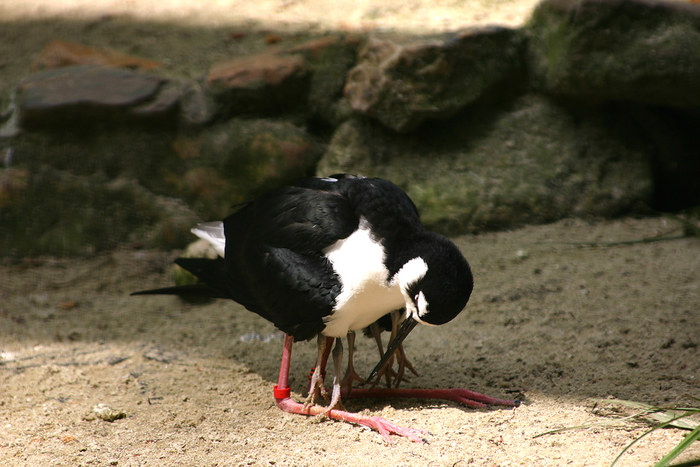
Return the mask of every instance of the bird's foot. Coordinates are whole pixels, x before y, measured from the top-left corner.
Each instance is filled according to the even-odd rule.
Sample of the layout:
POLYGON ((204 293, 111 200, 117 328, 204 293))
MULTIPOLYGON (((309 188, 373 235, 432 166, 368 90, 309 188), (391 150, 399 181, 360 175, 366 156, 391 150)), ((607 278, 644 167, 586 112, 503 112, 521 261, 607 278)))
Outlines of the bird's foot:
POLYGON ((440 389, 428 390, 435 394, 435 398, 446 400, 449 400, 473 407, 482 407, 486 405, 492 405, 510 407, 516 407, 520 405, 520 401, 496 398, 476 392, 463 388, 449 388, 445 389, 440 389))
POLYGON ((521 401, 513 400, 509 400, 496 398, 462 388, 432 389, 395 389, 374 388, 372 389, 355 389, 350 393, 344 393, 341 397, 354 398, 409 398, 432 399, 449 400, 474 408, 481 408, 491 405, 510 407, 518 407, 521 401))
POLYGON ((348 362, 346 371, 344 376, 340 383, 341 388, 348 392, 352 391, 352 383, 356 381, 363 383, 365 381, 354 369, 354 351, 355 331, 349 331, 347 336, 348 346, 348 362))
POLYGON ((362 416, 358 414, 351 414, 365 419, 354 422, 371 428, 379 432, 387 443, 391 444, 393 442, 390 435, 393 434, 407 438, 414 442, 427 443, 425 436, 429 434, 427 431, 404 427, 395 424, 381 417, 372 417, 362 416))
POLYGON ((338 338, 332 352, 334 371, 333 386, 331 399, 328 406, 321 414, 323 416, 327 416, 333 409, 344 410, 341 401, 341 395, 340 370, 340 366, 342 359, 342 355, 343 351, 342 346, 342 340, 338 338))
POLYGON ((321 371, 317 367, 313 369, 311 379, 310 379, 308 395, 305 400, 304 405, 306 407, 313 406, 320 397, 327 401, 331 399, 330 398, 324 384, 325 376, 325 371, 321 371))
POLYGON ((385 379, 386 388, 390 388, 394 386, 398 374, 393 367, 393 362, 394 358, 392 355, 389 359, 384 367, 378 371, 376 379, 373 379, 373 382, 368 381, 365 379, 363 379, 363 384, 371 383, 371 388, 377 387, 383 376, 385 379))
POLYGON ((333 410, 339 410, 344 411, 345 409, 342 403, 341 398, 341 389, 339 384, 335 384, 333 388, 331 399, 328 405, 318 416, 327 416, 333 410))
POLYGON ((288 397, 276 398, 276 404, 282 410, 288 413, 292 413, 308 415, 323 415, 331 419, 347 422, 368 427, 379 432, 387 443, 392 443, 391 434, 404 437, 414 442, 426 442, 425 436, 429 433, 425 431, 399 426, 381 417, 373 416, 368 416, 336 409, 328 409, 317 406, 308 406, 297 402, 288 397))
POLYGON ((340 384, 343 390, 348 393, 352 391, 352 383, 356 381, 364 384, 365 379, 360 376, 353 368, 349 367, 344 376, 340 384))
POLYGON ((419 376, 418 372, 415 369, 405 353, 402 343, 397 350, 396 357, 398 364, 398 369, 395 378, 394 387, 397 388, 402 381, 410 381, 405 375, 405 370, 408 369, 416 376, 419 376))

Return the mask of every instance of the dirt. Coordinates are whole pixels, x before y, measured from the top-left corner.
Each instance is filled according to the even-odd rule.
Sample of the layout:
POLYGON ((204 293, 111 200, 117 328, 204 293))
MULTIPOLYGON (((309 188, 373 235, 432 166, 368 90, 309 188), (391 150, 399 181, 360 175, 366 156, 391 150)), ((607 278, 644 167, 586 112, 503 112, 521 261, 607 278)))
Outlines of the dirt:
MULTIPOLYGON (((469 409, 450 402, 423 400, 349 400, 347 409, 384 417, 401 425, 429 430, 426 445, 397 438, 388 446, 376 432, 345 423, 282 413, 275 405, 271 393, 278 373, 283 337, 272 325, 234 303, 187 304, 174 297, 129 297, 131 291, 171 284, 171 253, 124 248, 89 259, 33 259, 0 265, 0 465, 608 465, 626 445, 649 429, 644 421, 619 419, 630 413, 605 399, 616 398, 658 405, 695 405, 688 395, 700 396, 700 313, 700 241, 696 238, 598 247, 565 244, 561 241, 625 241, 680 233, 680 225, 663 217, 589 223, 575 220, 505 232, 455 238, 475 271, 476 289, 465 311, 452 322, 439 327, 419 327, 408 339, 405 348, 421 376, 412 378, 404 387, 466 387, 492 396, 523 399, 520 408, 469 409), (111 422, 96 417, 95 406, 106 404, 117 419, 111 422), (586 424, 596 426, 539 436, 550 430, 586 424)), ((687 432, 667 428, 644 438, 622 457, 620 465, 648 465, 664 456, 687 432)), ((315 350, 314 342, 296 343, 292 359, 292 397, 302 401, 315 350)), ((360 374, 368 373, 378 357, 370 338, 358 340, 356 360, 360 374)), ((697 443, 679 459, 700 457, 700 447, 697 443)))

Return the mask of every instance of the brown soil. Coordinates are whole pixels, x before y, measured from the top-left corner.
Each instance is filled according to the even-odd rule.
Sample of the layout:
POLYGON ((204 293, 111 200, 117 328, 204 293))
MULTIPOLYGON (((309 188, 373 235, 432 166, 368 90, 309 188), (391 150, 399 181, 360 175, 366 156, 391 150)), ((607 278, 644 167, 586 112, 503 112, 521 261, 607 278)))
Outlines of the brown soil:
MULTIPOLYGON (((557 242, 631 240, 660 235, 680 226, 673 221, 651 218, 589 223, 574 220, 514 231, 456 238, 475 271, 476 289, 466 310, 450 324, 434 328, 420 327, 407 339, 407 352, 422 376, 412 378, 406 387, 465 387, 496 396, 524 398, 520 408, 475 410, 444 402, 420 400, 348 400, 348 409, 382 416, 399 424, 429 430, 428 445, 397 439, 388 446, 376 432, 348 424, 281 413, 271 399, 281 354, 282 336, 271 324, 231 302, 219 301, 204 305, 187 304, 174 297, 129 297, 131 291, 170 284, 170 253, 124 249, 85 260, 38 259, 0 266, 0 465, 607 465, 625 445, 648 429, 642 421, 628 421, 536 437, 550 429, 613 422, 626 412, 599 400, 612 397, 656 404, 693 404, 686 395, 700 396, 698 345, 700 333, 700 242, 695 238, 604 247, 581 247, 557 242), (101 403, 127 415, 111 423, 95 417, 93 408, 101 403)), ((650 465, 677 444, 686 432, 668 428, 645 438, 623 456, 621 465, 650 465)), ((316 346, 309 342, 295 344, 292 365, 292 396, 301 401, 316 346)), ((358 371, 366 374, 378 358, 370 339, 359 338, 357 356, 358 371)), ((681 459, 700 456, 697 442, 681 459)))

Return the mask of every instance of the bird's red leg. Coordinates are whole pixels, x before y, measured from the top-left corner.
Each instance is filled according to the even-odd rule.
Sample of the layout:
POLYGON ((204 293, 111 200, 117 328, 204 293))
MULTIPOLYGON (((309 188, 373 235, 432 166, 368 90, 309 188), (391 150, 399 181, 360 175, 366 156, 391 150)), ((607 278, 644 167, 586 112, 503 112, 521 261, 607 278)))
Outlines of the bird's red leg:
MULTIPOLYGON (((288 378, 293 336, 286 335, 278 382, 274 389, 274 395, 277 406, 284 412, 308 415, 320 415, 327 409, 315 405, 308 407, 291 399, 288 378)), ((380 417, 372 417, 344 411, 332 409, 325 414, 329 418, 366 426, 379 432, 386 441, 391 443, 390 435, 394 434, 405 437, 415 442, 425 442, 421 431, 396 425, 380 417)))
POLYGON ((320 335, 318 337, 318 353, 317 360, 311 379, 309 386, 308 395, 305 401, 305 405, 308 406, 314 405, 318 396, 321 395, 324 399, 329 400, 328 394, 325 387, 325 371, 327 360, 333 344, 333 338, 327 338, 320 335))
POLYGON ((342 339, 336 338, 336 343, 333 349, 332 356, 333 354, 334 371, 333 386, 331 399, 326 409, 323 413, 324 416, 333 409, 337 409, 344 410, 341 400, 340 366, 342 359, 342 339))
POLYGON ((347 336, 348 346, 348 363, 345 375, 341 383, 342 388, 346 390, 349 393, 351 389, 353 381, 364 382, 364 378, 361 377, 354 369, 354 349, 355 333, 354 331, 350 331, 347 336))
POLYGON ((515 400, 509 400, 496 398, 462 388, 430 389, 408 389, 386 388, 373 388, 369 389, 355 388, 350 392, 343 391, 340 397, 349 398, 411 398, 448 400, 463 404, 473 408, 482 408, 488 405, 494 405, 510 407, 514 407, 518 406, 520 402, 515 400))
MULTIPOLYGON (((396 358, 399 363, 399 369, 395 377, 395 387, 384 389, 372 387, 368 389, 360 388, 342 392, 340 397, 351 398, 405 398, 438 399, 454 401, 475 408, 480 408, 492 405, 514 407, 519 405, 519 401, 499 399, 462 388, 432 389, 398 389, 398 384, 405 379, 404 373, 406 367, 416 375, 418 374, 406 357, 402 344, 401 342, 395 350, 396 358)), ((399 332, 399 326, 404 317, 398 312, 391 312, 392 324, 391 342, 399 332)), ((384 371, 393 364, 393 355, 384 364, 384 371)), ((376 340, 381 344, 381 338, 375 336, 376 340)))
POLYGON ((288 380, 290 361, 293 342, 293 338, 291 335, 285 334, 285 340, 284 344, 279 376, 277 385, 274 386, 273 391, 275 399, 278 400, 289 398, 290 394, 290 390, 288 380))
MULTIPOLYGON (((380 360, 383 356, 384 352, 381 336, 381 333, 377 324, 373 323, 369 328, 373 337, 374 337, 379 353, 380 360)), ((388 362, 384 367, 379 373, 380 377, 372 386, 373 387, 377 384, 383 373, 386 379, 386 384, 388 388, 392 387, 391 378, 395 376, 392 367, 393 363, 388 362)))
MULTIPOLYGON (((407 357, 403 348, 403 344, 400 343, 395 353, 395 357, 398 363, 398 369, 395 376, 395 382, 394 387, 398 388, 399 384, 404 380, 409 381, 404 375, 406 367, 416 376, 420 376, 419 375, 407 357)), ((399 326, 403 320, 403 314, 398 311, 393 311, 391 314, 392 327, 390 343, 398 332, 399 326)), ((390 364, 393 366, 393 358, 390 364)))

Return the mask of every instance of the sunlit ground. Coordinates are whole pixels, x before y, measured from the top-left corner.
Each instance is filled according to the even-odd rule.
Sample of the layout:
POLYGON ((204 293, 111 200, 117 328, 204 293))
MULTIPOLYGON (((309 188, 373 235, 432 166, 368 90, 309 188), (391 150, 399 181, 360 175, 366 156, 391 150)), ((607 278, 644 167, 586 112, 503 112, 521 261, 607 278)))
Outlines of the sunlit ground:
POLYGON ((414 32, 439 32, 477 24, 498 24, 517 27, 527 20, 538 0, 416 0, 412 1, 396 0, 373 1, 369 0, 344 1, 340 0, 214 0, 206 2, 194 2, 190 0, 3 0, 0 4, 0 18, 7 20, 61 16, 73 19, 99 18, 108 15, 129 15, 138 19, 170 21, 174 20, 209 26, 222 26, 226 24, 252 22, 275 26, 341 30, 399 29, 414 32))

